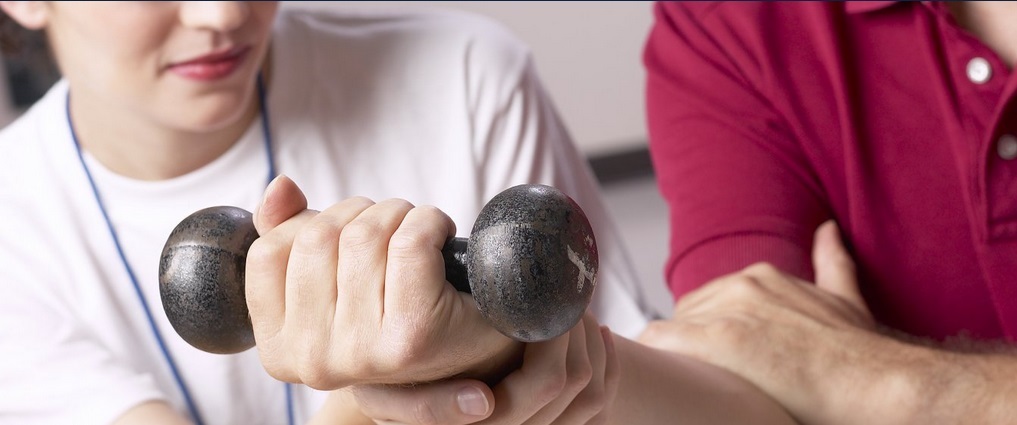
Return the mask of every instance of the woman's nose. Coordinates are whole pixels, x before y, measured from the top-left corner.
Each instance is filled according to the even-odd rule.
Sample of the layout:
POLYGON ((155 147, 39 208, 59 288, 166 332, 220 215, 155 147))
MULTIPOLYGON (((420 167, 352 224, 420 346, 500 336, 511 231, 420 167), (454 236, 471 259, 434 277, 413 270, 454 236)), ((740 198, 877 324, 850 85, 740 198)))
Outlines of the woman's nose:
POLYGON ((180 5, 180 18, 183 24, 189 27, 206 29, 221 32, 227 32, 242 26, 250 14, 250 6, 244 1, 182 1, 180 5))

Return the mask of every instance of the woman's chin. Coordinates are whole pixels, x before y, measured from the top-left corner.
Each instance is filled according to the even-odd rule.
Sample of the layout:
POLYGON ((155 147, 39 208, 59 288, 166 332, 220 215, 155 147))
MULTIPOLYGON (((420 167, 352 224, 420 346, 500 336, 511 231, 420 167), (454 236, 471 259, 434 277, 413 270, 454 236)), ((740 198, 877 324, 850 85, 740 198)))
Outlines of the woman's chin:
POLYGON ((238 103, 231 103, 210 108, 195 108, 184 111, 179 111, 178 115, 169 119, 176 123, 173 126, 192 133, 205 134, 220 132, 234 132, 238 138, 249 127, 258 114, 258 109, 256 104, 245 107, 238 103))

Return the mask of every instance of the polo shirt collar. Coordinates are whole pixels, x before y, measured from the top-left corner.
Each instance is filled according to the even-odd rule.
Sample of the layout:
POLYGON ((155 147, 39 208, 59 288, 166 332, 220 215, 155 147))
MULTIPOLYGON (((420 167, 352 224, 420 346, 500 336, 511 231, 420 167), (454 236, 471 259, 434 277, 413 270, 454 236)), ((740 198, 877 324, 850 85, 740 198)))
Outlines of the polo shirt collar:
POLYGON ((846 1, 845 8, 846 12, 853 14, 860 13, 864 13, 873 11, 883 9, 897 3, 897 1, 846 1))

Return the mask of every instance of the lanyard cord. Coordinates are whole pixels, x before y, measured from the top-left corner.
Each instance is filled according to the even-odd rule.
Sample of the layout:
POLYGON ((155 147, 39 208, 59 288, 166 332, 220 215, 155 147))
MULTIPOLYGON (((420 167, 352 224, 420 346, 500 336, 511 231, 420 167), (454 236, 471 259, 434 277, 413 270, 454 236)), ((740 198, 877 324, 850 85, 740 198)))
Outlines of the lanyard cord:
MULTIPOLYGON (((203 425, 204 423, 179 370, 159 331, 138 280, 124 253, 117 233, 108 214, 92 175, 84 159, 82 150, 74 128, 70 108, 70 92, 68 92, 65 110, 72 141, 75 146, 78 157, 91 188, 98 207, 105 221, 118 255, 131 282, 145 314, 147 321, 162 354, 185 401, 188 411, 197 425, 203 425)), ((268 167, 268 173, 266 185, 275 178, 276 172, 264 82, 260 73, 257 77, 257 92, 261 117, 262 131, 268 167)), ((285 382, 285 393, 287 408, 287 418, 290 425, 294 425, 294 406, 291 385, 285 382)))

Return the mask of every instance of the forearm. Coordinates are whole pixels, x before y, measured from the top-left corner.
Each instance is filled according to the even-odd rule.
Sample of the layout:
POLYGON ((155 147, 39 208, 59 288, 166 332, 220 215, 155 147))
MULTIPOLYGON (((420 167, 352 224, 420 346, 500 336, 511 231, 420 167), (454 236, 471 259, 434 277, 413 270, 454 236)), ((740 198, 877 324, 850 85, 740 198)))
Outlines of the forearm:
POLYGON ((997 424, 1013 422, 1014 408, 1017 395, 1017 352, 1011 350, 1007 353, 985 351, 981 353, 960 353, 937 348, 909 345, 894 341, 899 347, 894 353, 898 363, 891 366, 896 372, 886 373, 892 368, 874 368, 871 373, 885 376, 879 381, 883 397, 874 401, 873 410, 894 421, 882 419, 881 423, 915 423, 938 424, 973 423, 997 424))
POLYGON ((814 385, 804 390, 815 396, 809 406, 797 406, 799 415, 809 424, 824 425, 847 425, 854 424, 891 425, 907 423, 938 424, 977 423, 993 424, 1013 422, 1013 406, 1017 396, 1017 350, 984 349, 979 353, 967 347, 963 353, 944 348, 912 344, 880 334, 869 333, 849 340, 838 351, 824 353, 822 365, 816 363, 805 373, 814 385))
POLYGON ((782 407, 760 390, 745 380, 723 369, 680 355, 655 349, 615 335, 621 373, 618 394, 611 412, 610 423, 621 424, 679 423, 688 424, 749 423, 764 425, 791 424, 795 422, 782 407))

